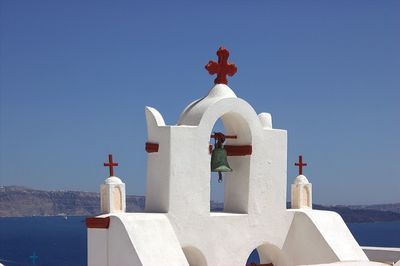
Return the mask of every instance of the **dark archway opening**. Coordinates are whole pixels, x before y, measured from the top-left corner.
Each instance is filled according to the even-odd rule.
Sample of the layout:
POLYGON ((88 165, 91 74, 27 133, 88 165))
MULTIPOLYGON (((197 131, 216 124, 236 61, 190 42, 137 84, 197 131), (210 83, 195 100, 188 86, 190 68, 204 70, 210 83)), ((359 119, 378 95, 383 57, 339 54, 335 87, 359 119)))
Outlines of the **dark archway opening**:
MULTIPOLYGON (((210 177, 210 212, 222 212, 224 209, 224 191, 225 183, 223 182, 219 183, 218 180, 218 173, 214 172, 211 172, 210 177)), ((220 132, 224 133, 225 132, 223 123, 221 119, 218 119, 213 128, 212 133, 216 132, 220 132)), ((214 147, 214 139, 210 138, 210 146, 211 144, 213 149, 214 147)))
POLYGON ((258 249, 254 249, 251 253, 248 259, 247 258, 246 266, 274 266, 271 262, 267 263, 261 263, 260 256, 257 250, 258 249))
POLYGON ((257 249, 254 249, 251 253, 248 259, 247 258, 246 266, 250 266, 251 264, 251 266, 260 264, 260 260, 259 255, 257 249))

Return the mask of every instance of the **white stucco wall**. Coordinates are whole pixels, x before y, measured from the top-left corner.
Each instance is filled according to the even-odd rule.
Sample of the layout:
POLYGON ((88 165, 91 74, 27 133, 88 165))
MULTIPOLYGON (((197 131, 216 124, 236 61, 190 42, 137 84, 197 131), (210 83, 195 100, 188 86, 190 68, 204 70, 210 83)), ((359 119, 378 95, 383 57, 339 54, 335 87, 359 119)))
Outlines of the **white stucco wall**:
POLYGON ((335 212, 302 209, 298 210, 287 210, 294 213, 294 219, 286 239, 283 249, 285 254, 290 254, 290 260, 294 265, 301 264, 311 264, 344 261, 368 261, 368 259, 354 238, 341 217, 335 212))
POLYGON ((110 216, 110 225, 108 229, 88 229, 88 266, 114 265, 121 265, 125 266, 134 265, 168 265, 187 266, 189 265, 170 223, 165 214, 154 214, 131 213, 127 214, 114 214, 110 216))
POLYGON ((367 261, 355 262, 348 261, 344 262, 340 262, 323 264, 310 264, 304 265, 306 264, 300 265, 297 266, 389 266, 389 264, 380 263, 376 262, 365 262, 367 261))
POLYGON ((87 242, 88 249, 88 266, 108 266, 108 235, 109 231, 104 229, 91 228, 87 230, 87 235, 88 243, 87 242))

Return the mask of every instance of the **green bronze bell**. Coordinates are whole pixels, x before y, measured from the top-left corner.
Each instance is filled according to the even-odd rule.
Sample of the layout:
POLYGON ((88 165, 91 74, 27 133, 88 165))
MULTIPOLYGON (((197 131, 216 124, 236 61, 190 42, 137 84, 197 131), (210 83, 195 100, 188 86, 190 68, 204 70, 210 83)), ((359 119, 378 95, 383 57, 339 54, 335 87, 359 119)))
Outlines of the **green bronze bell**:
POLYGON ((221 137, 222 133, 216 133, 215 136, 217 136, 214 150, 212 151, 211 160, 211 171, 214 172, 218 172, 219 177, 218 182, 221 183, 222 181, 222 172, 228 172, 232 171, 232 170, 229 165, 227 158, 227 153, 225 149, 224 149, 222 145, 225 139, 225 137, 221 137), (221 135, 216 135, 219 134, 221 135))

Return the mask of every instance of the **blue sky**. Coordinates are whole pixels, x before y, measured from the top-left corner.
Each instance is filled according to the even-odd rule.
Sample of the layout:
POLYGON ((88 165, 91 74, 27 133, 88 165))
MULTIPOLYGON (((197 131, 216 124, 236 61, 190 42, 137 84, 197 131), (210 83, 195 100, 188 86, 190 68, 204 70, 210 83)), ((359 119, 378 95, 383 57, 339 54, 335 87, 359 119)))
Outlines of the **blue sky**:
MULTIPOLYGON (((350 204, 400 202, 400 177, 399 173, 400 151, 400 1, 192 1, 0 1, 0 185, 22 185, 42 189, 65 189, 97 191, 108 172, 102 165, 110 151, 119 163, 115 173, 124 180, 129 194, 144 195, 147 157, 144 148, 146 137, 144 106, 153 106, 161 112, 168 124, 175 124, 183 108, 194 99, 204 96, 212 86, 214 78, 205 71, 204 66, 210 59, 216 60, 215 52, 221 44, 230 50, 230 60, 238 66, 238 73, 228 81, 238 96, 248 101, 259 112, 272 113, 274 128, 288 129, 288 184, 297 176, 293 164, 301 152, 308 165, 304 173, 313 184, 314 202, 328 204, 350 204)), ((214 179, 213 186, 215 200, 221 198, 221 192, 214 179)))

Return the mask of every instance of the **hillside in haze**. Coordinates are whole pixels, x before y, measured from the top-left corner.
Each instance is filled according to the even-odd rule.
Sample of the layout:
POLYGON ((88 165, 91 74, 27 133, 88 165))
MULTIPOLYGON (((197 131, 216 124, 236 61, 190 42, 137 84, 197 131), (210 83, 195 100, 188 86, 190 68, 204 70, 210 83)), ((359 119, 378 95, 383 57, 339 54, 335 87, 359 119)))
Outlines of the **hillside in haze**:
MULTIPOLYGON (((0 187, 0 217, 37 216, 71 215, 98 215, 100 212, 100 202, 99 193, 74 191, 48 191, 36 190, 24 187, 10 186, 3 187, 0 187)), ((132 212, 143 210, 145 200, 144 196, 132 196, 128 195, 126 203, 127 211, 132 212)))
MULTIPOLYGON (((98 215, 100 211, 100 202, 99 193, 74 191, 48 191, 36 190, 24 187, 10 186, 0 187, 0 217, 42 216, 69 215, 76 215, 89 216, 98 215)), ((326 206, 314 204, 314 209, 335 211, 341 215, 346 222, 364 222, 393 221, 400 220, 400 202, 393 204, 369 205, 347 206, 326 206)), ((144 210, 145 196, 136 196, 128 195, 126 202, 127 212, 136 212, 144 210)), ((223 204, 219 202, 211 202, 211 207, 213 211, 222 211, 223 204)), ((288 208, 290 207, 290 203, 288 203, 288 208)))

